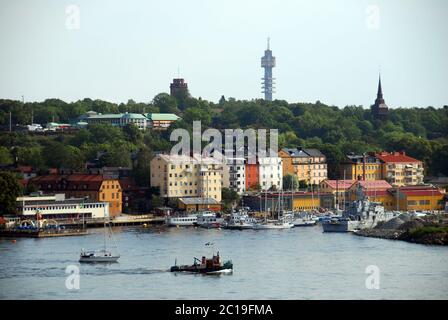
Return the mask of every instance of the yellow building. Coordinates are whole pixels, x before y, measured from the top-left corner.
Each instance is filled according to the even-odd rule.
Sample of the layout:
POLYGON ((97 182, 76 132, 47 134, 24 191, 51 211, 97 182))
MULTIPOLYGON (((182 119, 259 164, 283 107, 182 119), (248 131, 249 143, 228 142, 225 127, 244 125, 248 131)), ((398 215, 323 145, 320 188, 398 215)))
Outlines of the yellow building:
POLYGON ((327 170, 326 157, 319 150, 315 149, 289 148, 285 148, 278 152, 282 159, 283 171, 283 175, 291 174, 297 176, 300 181, 306 181, 307 184, 312 184, 316 185, 327 178, 327 170))
POLYGON ((317 194, 309 192, 305 192, 307 193, 299 194, 295 194, 293 198, 293 210, 302 211, 316 210, 320 208, 321 207, 320 200, 320 199, 317 194))
POLYGON ((382 169, 380 160, 372 154, 358 155, 352 154, 348 154, 343 162, 339 166, 339 178, 347 180, 378 180, 382 179, 382 169))
POLYGON ((191 157, 179 155, 172 155, 160 154, 151 159, 151 187, 159 187, 161 196, 169 198, 203 197, 208 198, 212 198, 221 203, 221 196, 223 169, 221 162, 212 158, 201 158, 198 156, 191 157))
POLYGON ((405 186, 398 189, 398 196, 399 202, 397 205, 397 188, 390 191, 394 198, 395 203, 394 210, 407 211, 414 211, 412 210, 421 211, 439 211, 444 210, 445 206, 445 193, 444 191, 432 186, 405 186))
POLYGON ((333 195, 334 206, 338 205, 339 208, 343 207, 345 202, 349 200, 348 195, 349 188, 357 181, 353 180, 327 180, 322 181, 319 185, 319 191, 322 193, 327 193, 333 195))

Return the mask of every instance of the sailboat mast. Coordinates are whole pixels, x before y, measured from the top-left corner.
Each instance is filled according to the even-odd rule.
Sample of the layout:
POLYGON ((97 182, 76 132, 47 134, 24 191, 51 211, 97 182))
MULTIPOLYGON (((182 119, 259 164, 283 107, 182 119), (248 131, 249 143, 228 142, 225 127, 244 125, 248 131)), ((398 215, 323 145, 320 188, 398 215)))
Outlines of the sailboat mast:
POLYGON ((346 171, 344 168, 343 184, 344 188, 343 189, 343 208, 345 211, 345 204, 346 198, 345 200, 346 191, 345 186, 346 180, 345 182, 346 176, 346 171))
POLYGON ((104 225, 104 249, 106 252, 106 240, 107 242, 106 235, 107 232, 106 227, 106 220, 105 205, 103 210, 104 214, 104 221, 103 219, 104 225))

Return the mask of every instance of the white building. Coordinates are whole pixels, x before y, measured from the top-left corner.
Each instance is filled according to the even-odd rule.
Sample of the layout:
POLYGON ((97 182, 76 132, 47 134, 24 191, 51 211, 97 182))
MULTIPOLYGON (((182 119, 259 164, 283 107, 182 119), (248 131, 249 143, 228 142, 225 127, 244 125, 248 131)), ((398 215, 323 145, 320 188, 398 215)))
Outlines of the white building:
POLYGON ((259 170, 259 183, 262 190, 269 190, 273 186, 275 186, 276 190, 281 190, 282 188, 283 171, 282 168, 282 159, 279 157, 262 157, 258 158, 259 170))
POLYGON ((100 218, 109 217, 109 202, 100 202, 78 198, 65 199, 65 194, 55 194, 57 195, 35 196, 25 196, 17 198, 17 213, 25 217, 34 218, 39 213, 42 219, 75 219, 100 218))
POLYGON ((246 187, 245 166, 245 158, 225 158, 226 164, 229 169, 229 185, 230 189, 234 190, 239 194, 243 194, 246 190, 245 185, 246 187))
POLYGON ((84 115, 78 118, 81 120, 89 124, 109 124, 120 127, 124 127, 128 124, 133 124, 137 126, 141 130, 147 129, 148 124, 148 120, 146 116, 142 114, 136 113, 131 113, 125 112, 127 113, 111 114, 105 114, 97 113, 93 111, 89 111, 84 115))

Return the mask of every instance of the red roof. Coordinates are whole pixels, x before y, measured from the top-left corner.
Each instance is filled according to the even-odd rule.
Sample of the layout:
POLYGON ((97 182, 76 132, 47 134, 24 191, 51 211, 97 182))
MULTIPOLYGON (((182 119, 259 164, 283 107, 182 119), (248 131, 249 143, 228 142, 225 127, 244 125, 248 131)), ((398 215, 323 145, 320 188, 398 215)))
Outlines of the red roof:
POLYGON ((408 156, 403 152, 394 152, 390 153, 386 152, 381 152, 376 154, 376 157, 382 161, 382 162, 389 163, 419 163, 423 161, 421 161, 416 159, 408 156))
POLYGON ((330 188, 337 189, 335 188, 342 189, 348 189, 354 184, 356 180, 323 180, 325 181, 321 182, 327 184, 330 188))
POLYGON ((24 173, 32 173, 33 171, 33 167, 31 166, 18 166, 17 171, 24 173))
POLYGON ((356 183, 355 182, 355 186, 358 182, 361 185, 363 189, 372 190, 386 190, 393 187, 385 180, 361 180, 356 183))
POLYGON ((31 183, 35 185, 40 185, 40 189, 52 191, 57 190, 74 190, 95 191, 99 191, 101 185, 103 181, 108 180, 101 175, 80 174, 66 175, 61 175, 54 174, 48 175, 41 176, 31 179, 31 183))
POLYGON ((399 192, 406 195, 407 196, 439 196, 444 195, 438 190, 434 190, 436 189, 430 190, 401 190, 401 188, 399 192))

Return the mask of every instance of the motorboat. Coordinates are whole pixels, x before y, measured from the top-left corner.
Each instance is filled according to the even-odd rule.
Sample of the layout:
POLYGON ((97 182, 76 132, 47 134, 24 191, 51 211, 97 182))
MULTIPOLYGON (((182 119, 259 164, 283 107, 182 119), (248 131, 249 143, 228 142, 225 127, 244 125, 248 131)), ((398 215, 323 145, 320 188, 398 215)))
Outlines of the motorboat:
POLYGON ((242 210, 238 210, 240 211, 234 211, 227 222, 224 226, 224 228, 228 229, 243 230, 248 229, 252 229, 254 228, 254 224, 258 222, 257 218, 250 217, 247 212, 248 211, 242 210))
POLYGON ((224 221, 224 219, 217 217, 216 213, 212 211, 204 211, 197 214, 197 220, 195 223, 197 226, 205 228, 219 228, 223 225, 224 221))

